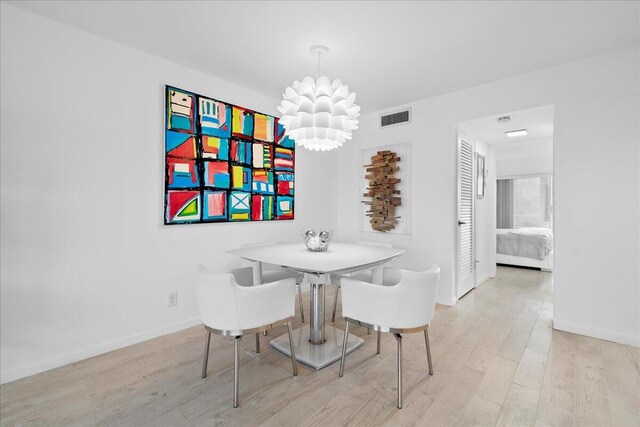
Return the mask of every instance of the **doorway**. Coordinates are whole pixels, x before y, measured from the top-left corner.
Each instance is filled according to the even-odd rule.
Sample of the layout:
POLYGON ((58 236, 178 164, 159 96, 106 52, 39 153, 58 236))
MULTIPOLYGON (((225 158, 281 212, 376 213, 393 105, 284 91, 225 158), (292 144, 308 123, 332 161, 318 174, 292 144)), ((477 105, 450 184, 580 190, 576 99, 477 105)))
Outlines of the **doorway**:
POLYGON ((525 268, 532 268, 544 272, 552 272, 553 265, 553 105, 505 113, 459 123, 458 127, 457 210, 457 264, 456 295, 459 299, 483 283, 496 277, 498 268, 516 278, 513 282, 517 283, 518 272, 525 268))

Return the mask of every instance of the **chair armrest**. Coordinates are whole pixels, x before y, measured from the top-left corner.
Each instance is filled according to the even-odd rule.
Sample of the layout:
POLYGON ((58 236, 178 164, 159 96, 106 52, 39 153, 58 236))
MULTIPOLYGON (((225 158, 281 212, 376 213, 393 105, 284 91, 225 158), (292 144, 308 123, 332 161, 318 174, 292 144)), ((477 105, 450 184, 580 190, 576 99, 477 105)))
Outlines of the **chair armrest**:
POLYGON ((236 301, 241 329, 250 329, 266 325, 289 317, 293 317, 295 313, 295 299, 296 281, 292 277, 274 282, 249 287, 237 286, 236 291, 236 301))
POLYGON ((343 316, 356 320, 380 326, 393 327, 397 318, 398 310, 403 309, 399 307, 401 296, 399 290, 396 286, 390 286, 378 285, 359 281, 344 277, 341 284, 342 296, 342 308, 343 316))

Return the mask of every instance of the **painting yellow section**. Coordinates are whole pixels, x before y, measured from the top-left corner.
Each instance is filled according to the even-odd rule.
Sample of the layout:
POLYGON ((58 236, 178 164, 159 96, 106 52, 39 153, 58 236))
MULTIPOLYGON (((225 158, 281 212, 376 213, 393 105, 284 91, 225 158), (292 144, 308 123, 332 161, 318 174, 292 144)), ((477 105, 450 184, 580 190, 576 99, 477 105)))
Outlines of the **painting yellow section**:
POLYGON ((242 120, 243 114, 243 110, 240 109, 234 106, 233 105, 232 122, 232 131, 235 133, 242 133, 243 131, 243 125, 242 120))
POLYGON ((244 220, 249 219, 249 214, 247 213, 232 213, 231 218, 232 216, 232 220, 244 220))
POLYGON ((255 114, 254 119, 255 117, 254 138, 256 139, 263 140, 267 141, 269 136, 268 133, 268 117, 264 115, 260 114, 255 114))
POLYGON ((243 184, 243 167, 239 166, 233 166, 232 169, 232 173, 233 187, 236 188, 241 188, 243 184))
POLYGON ((219 147, 219 144, 220 138, 208 136, 204 136, 206 146, 211 147, 219 147))

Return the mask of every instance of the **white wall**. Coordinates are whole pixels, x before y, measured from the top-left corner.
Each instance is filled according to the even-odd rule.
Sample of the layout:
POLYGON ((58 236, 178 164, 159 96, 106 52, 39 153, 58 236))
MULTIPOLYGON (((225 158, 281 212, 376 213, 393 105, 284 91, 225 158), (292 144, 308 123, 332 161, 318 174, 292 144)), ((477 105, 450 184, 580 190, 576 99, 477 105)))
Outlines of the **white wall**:
POLYGON ((501 144, 494 146, 496 169, 496 174, 498 178, 522 175, 553 174, 553 140, 542 140, 518 144, 506 145, 501 144))
POLYGON ((475 231, 474 238, 476 267, 475 276, 477 286, 488 279, 496 276, 496 239, 495 235, 496 217, 496 182, 495 175, 496 171, 494 151, 491 146, 476 138, 475 141, 475 152, 485 157, 485 167, 487 174, 486 180, 485 195, 481 198, 475 197, 474 214, 475 231))
POLYGON ((335 187, 331 173, 321 174, 322 169, 335 164, 335 153, 297 152, 296 199, 296 220, 283 222, 163 226, 163 126, 164 84, 170 84, 272 114, 278 101, 213 77, 88 34, 1 3, 1 267, 1 382, 5 382, 197 323, 198 315, 191 273, 199 262, 222 270, 240 262, 223 251, 250 241, 299 239, 298 232, 306 226, 333 225, 336 219, 330 193, 335 187), (167 308, 168 292, 178 291, 178 307, 167 308))
POLYGON ((637 46, 412 103, 413 116, 411 125, 379 129, 377 112, 364 115, 352 142, 340 149, 340 182, 343 188, 339 196, 339 238, 361 240, 366 238, 391 242, 409 251, 396 262, 412 268, 423 268, 434 262, 441 266, 442 272, 439 301, 455 301, 455 160, 457 123, 467 120, 546 105, 554 105, 555 261, 554 324, 556 328, 640 346, 640 271, 639 228, 640 164, 639 141, 638 50, 637 46), (413 144, 413 235, 371 236, 357 232, 357 150, 362 147, 391 144, 406 141, 413 144))

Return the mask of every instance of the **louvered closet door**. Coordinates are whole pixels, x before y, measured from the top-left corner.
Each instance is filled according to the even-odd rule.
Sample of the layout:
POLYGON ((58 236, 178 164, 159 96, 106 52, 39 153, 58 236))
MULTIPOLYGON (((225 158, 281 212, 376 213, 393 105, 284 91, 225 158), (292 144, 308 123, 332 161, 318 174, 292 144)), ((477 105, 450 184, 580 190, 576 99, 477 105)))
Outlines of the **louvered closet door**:
POLYGON ((473 191, 474 187, 473 160, 473 146, 469 139, 463 134, 459 134, 458 141, 458 298, 470 291, 474 287, 473 242, 473 191))

